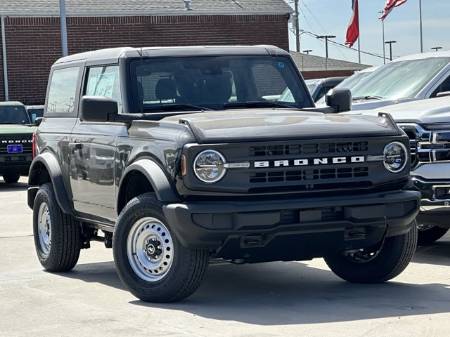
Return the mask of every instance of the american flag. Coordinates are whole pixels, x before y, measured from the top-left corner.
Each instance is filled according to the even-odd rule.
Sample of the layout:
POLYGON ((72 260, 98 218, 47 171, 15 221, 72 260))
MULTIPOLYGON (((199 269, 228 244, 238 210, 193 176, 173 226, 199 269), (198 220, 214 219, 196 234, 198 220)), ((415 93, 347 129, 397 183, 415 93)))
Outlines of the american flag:
POLYGON ((408 1, 406 0, 387 0, 384 8, 383 13, 380 19, 383 20, 384 20, 395 7, 398 7, 406 3, 408 1))
POLYGON ((347 30, 346 38, 346 42, 345 44, 351 48, 358 39, 360 33, 359 28, 359 5, 358 0, 352 0, 352 4, 353 14, 347 30))

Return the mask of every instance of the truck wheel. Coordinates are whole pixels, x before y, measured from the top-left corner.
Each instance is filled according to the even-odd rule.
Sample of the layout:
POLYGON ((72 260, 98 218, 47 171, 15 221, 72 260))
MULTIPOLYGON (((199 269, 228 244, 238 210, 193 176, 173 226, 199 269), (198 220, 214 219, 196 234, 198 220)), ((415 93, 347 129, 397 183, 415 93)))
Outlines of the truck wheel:
POLYGON ((449 229, 432 225, 429 225, 423 224, 418 226, 418 245, 420 246, 424 246, 433 244, 433 243, 441 238, 447 233, 449 229))
POLYGON ((171 230, 163 214, 161 205, 152 194, 144 194, 130 201, 121 213, 117 222, 113 238, 113 253, 116 266, 119 276, 123 282, 135 296, 143 301, 164 303, 179 301, 193 294, 199 286, 206 271, 209 260, 209 254, 207 250, 195 249, 190 249, 182 246, 171 230))
POLYGON ((14 184, 18 182, 20 178, 20 174, 16 173, 8 173, 3 175, 3 180, 4 178, 5 183, 10 184, 14 184))
POLYGON ((417 246, 417 226, 414 224, 408 234, 387 238, 381 246, 373 249, 362 250, 355 252, 333 255, 325 258, 326 263, 335 274, 344 280, 355 283, 379 283, 387 281, 397 276, 407 267, 413 256, 417 246))
POLYGON ((79 257, 81 246, 81 228, 75 222, 72 216, 63 213, 56 200, 53 189, 52 184, 44 184, 40 188, 35 197, 33 211, 33 229, 35 245, 38 258, 42 266, 47 270, 51 272, 63 272, 71 270, 76 264, 79 257))

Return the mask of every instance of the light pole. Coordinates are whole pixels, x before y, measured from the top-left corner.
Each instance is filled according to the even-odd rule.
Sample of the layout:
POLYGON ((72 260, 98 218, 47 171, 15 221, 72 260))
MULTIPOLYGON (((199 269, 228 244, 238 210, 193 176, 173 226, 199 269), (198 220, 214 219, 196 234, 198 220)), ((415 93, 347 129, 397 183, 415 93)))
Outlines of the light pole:
MULTIPOLYGON (((381 20, 382 26, 382 37, 383 55, 383 59, 385 65, 386 63, 386 58, 385 41, 385 25, 384 20, 381 20)), ((379 11, 379 14, 384 14, 384 12, 383 11, 379 11)))
POLYGON ((65 4, 65 0, 59 0, 60 14, 60 24, 61 38, 62 52, 63 56, 67 56, 68 54, 68 48, 67 33, 66 12, 65 4))
POLYGON ((435 46, 437 47, 432 47, 431 50, 433 50, 437 52, 442 49, 444 48, 440 46, 435 46))
POLYGON ((323 35, 321 36, 317 36, 318 39, 324 39, 325 41, 326 57, 327 60, 329 58, 328 47, 328 43, 329 39, 332 39, 337 37, 333 35, 323 35))
POLYGON ((391 41, 386 41, 385 44, 389 44, 390 56, 390 61, 394 60, 393 59, 393 54, 392 45, 398 42, 394 40, 389 40, 391 41))
POLYGON ((423 28, 422 11, 422 0, 419 0, 419 7, 420 25, 420 43, 421 53, 425 52, 424 51, 423 34, 423 28))
POLYGON ((300 52, 301 48, 300 47, 300 28, 299 9, 299 0, 295 0, 295 23, 296 47, 296 51, 299 52, 300 52))

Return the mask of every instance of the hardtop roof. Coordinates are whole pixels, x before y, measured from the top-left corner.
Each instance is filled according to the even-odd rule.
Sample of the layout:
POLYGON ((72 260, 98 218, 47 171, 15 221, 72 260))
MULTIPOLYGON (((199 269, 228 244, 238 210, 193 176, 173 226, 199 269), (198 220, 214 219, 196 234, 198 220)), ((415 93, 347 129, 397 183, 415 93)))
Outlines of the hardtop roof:
POLYGON ((202 56, 225 55, 279 55, 288 56, 289 53, 278 47, 266 45, 260 45, 256 46, 200 46, 178 47, 150 47, 138 48, 126 47, 103 49, 75 54, 60 58, 54 63, 57 65, 74 62, 95 61, 110 61, 114 60, 118 61, 121 58, 154 57, 177 57, 202 56))

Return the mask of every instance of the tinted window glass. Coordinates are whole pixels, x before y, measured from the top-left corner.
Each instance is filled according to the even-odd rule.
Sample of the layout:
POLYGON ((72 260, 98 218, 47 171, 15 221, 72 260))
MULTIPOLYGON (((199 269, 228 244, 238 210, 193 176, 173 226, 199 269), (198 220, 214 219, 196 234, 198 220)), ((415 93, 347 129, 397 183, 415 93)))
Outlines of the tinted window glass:
POLYGON ((76 96, 76 92, 78 81, 80 74, 80 67, 69 68, 54 70, 51 79, 47 105, 47 113, 73 114, 75 108, 74 104, 76 96))
POLYGON ((25 109, 23 106, 0 106, 0 124, 28 124, 30 121, 25 109))
POLYGON ((171 105, 194 105, 218 110, 226 108, 235 103, 259 102, 263 103, 272 102, 289 103, 293 106, 301 108, 311 105, 309 98, 294 67, 287 57, 247 56, 208 56, 206 57, 195 57, 155 59, 132 61, 131 66, 131 88, 133 92, 130 96, 133 100, 134 111, 156 111, 171 105))
POLYGON ((121 111, 121 97, 119 75, 119 66, 103 66, 101 67, 93 67, 89 69, 87 83, 85 91, 85 95, 90 96, 98 96, 107 97, 113 99, 118 102, 119 107, 119 111, 121 111))

